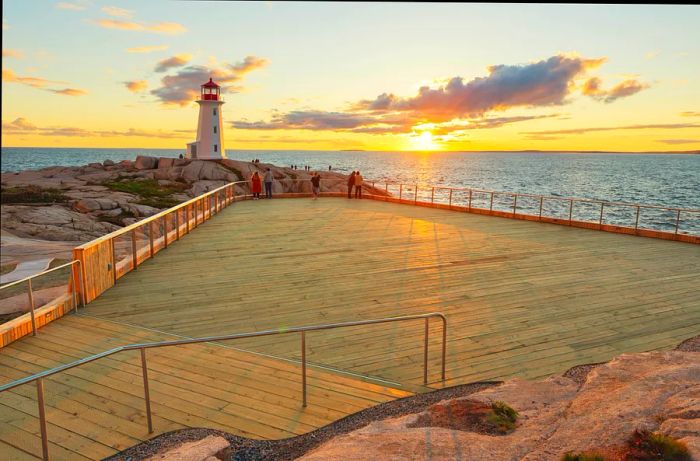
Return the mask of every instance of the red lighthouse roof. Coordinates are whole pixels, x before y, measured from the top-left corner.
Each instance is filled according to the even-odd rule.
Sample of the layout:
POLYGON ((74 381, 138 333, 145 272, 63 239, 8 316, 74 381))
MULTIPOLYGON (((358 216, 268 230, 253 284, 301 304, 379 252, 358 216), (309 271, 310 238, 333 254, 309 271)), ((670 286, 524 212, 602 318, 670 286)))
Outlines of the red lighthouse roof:
POLYGON ((212 78, 210 78, 208 82, 202 85, 201 86, 201 87, 206 88, 220 88, 220 86, 212 81, 212 78))

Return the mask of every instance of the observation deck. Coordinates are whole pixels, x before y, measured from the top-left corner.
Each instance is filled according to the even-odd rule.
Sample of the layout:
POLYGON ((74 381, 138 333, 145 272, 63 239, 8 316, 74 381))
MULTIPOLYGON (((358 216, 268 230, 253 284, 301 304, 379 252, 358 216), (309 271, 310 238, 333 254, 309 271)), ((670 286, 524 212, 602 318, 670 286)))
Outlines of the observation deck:
MULTIPOLYGON (((253 438, 282 438, 310 431, 370 405, 434 388, 485 380, 502 380, 515 377, 534 379, 561 373, 574 365, 606 361, 622 353, 670 349, 700 331, 700 247, 696 244, 374 200, 323 197, 317 201, 308 198, 238 201, 216 208, 212 218, 185 232, 193 212, 181 213, 158 242, 152 260, 143 235, 133 234, 134 252, 113 265, 116 283, 101 294, 86 290, 88 305, 41 328, 35 337, 22 338, 0 349, 0 373, 4 383, 122 345, 150 341, 161 341, 439 312, 448 317, 446 381, 440 379, 440 324, 430 323, 427 387, 423 382, 423 323, 392 323, 314 332, 306 337, 306 359, 309 365, 309 405, 303 408, 299 401, 299 336, 281 335, 163 348, 148 353, 155 434, 183 427, 210 427, 253 438), (139 268, 130 271, 130 257, 139 268)), ((48 430, 52 459, 99 459, 153 436, 146 431, 140 361, 137 352, 126 352, 45 378, 48 430)), ((0 451, 20 458, 42 457, 35 388, 28 384, 0 394, 0 451)), ((127 233, 106 247, 114 256, 133 247, 127 233)))

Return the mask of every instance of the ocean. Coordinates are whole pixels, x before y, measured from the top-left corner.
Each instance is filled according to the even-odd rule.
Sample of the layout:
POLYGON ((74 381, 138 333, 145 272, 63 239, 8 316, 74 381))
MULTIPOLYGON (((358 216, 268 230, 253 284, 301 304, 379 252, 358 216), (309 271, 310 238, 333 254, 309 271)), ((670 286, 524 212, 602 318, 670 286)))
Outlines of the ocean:
MULTIPOLYGON (((398 182, 418 186, 422 192, 435 185, 563 197, 575 197, 597 200, 700 209, 700 155, 680 154, 557 153, 525 152, 436 152, 432 153, 404 152, 281 150, 227 150, 227 156, 232 159, 248 161, 256 158, 280 166, 298 165, 301 170, 306 164, 315 169, 327 171, 329 166, 343 174, 358 169, 367 180, 398 182)), ((135 159, 137 155, 177 157, 183 149, 12 148, 3 147, 1 153, 2 172, 43 168, 56 165, 76 166, 107 160, 135 159)), ((695 232, 700 216, 687 216, 690 226, 695 232)), ((494 208, 508 208, 508 198, 502 197, 494 208)), ((662 220, 667 223, 671 217, 666 215, 662 220)))

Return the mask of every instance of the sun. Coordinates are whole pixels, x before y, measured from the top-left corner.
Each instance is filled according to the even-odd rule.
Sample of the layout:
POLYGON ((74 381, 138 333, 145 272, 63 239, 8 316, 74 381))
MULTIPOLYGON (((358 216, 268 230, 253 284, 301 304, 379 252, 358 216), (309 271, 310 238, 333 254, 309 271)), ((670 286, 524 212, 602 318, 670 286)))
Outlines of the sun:
POLYGON ((418 150, 423 150, 428 151, 438 149, 433 139, 432 133, 426 130, 420 133, 420 135, 413 137, 412 141, 417 151, 418 150))

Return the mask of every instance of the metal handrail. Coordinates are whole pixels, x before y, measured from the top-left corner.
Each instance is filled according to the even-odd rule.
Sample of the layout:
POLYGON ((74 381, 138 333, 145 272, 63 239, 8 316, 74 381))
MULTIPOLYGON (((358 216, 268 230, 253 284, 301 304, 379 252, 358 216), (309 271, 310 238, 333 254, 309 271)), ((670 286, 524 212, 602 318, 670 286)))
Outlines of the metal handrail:
POLYGON ((209 342, 249 338, 282 334, 301 333, 301 351, 303 408, 307 406, 306 353, 306 332, 348 327, 395 322, 424 319, 425 324, 424 337, 423 384, 428 385, 428 351, 429 319, 435 317, 442 319, 442 348, 441 381, 445 382, 446 374, 446 353, 447 319, 442 313, 426 313, 413 315, 358 321, 276 329, 263 331, 178 340, 134 344, 122 346, 115 348, 17 380, 5 384, 0 386, 0 393, 31 382, 36 382, 43 455, 44 460, 49 461, 48 442, 46 424, 43 379, 63 371, 74 368, 123 351, 140 350, 148 429, 149 433, 153 433, 153 429, 147 364, 146 359, 146 349, 209 342))
POLYGON ((84 279, 82 275, 82 264, 80 260, 75 260, 55 267, 10 283, 0 286, 0 290, 8 288, 22 283, 27 282, 28 293, 30 309, 32 329, 32 335, 36 336, 35 304, 33 294, 32 279, 39 277, 66 267, 71 267, 71 277, 73 285, 72 293, 73 303, 73 307, 76 313, 78 312, 78 303, 76 299, 76 292, 79 292, 80 303, 83 308, 85 305, 85 300, 84 296, 85 292, 84 279), (72 271, 72 265, 79 264, 78 271, 72 271), (77 290, 77 286, 75 278, 76 274, 80 285, 80 290, 77 290))

